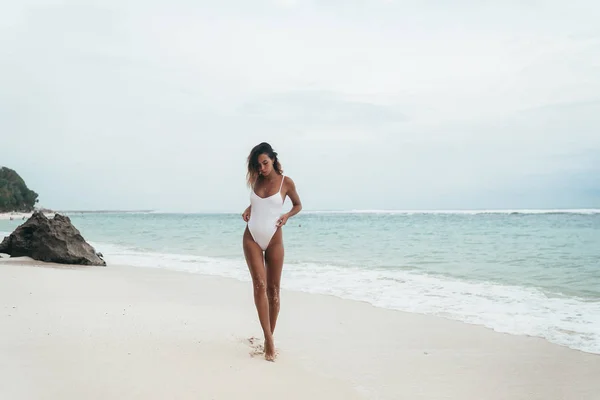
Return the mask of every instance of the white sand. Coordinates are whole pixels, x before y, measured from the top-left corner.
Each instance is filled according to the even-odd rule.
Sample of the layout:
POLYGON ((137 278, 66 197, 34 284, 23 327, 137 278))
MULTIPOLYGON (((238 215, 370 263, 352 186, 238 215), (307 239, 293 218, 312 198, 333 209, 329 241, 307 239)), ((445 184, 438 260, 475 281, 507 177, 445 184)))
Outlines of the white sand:
POLYGON ((11 213, 0 213, 0 220, 8 220, 12 219, 17 220, 22 220, 23 218, 27 219, 28 218, 33 214, 31 213, 9 212, 11 213))
MULTIPOLYGON (((0 213, 0 220, 8 220, 12 219, 18 221, 27 220, 33 213, 12 212, 8 212, 6 213, 0 213)), ((54 213, 43 213, 49 218, 50 218, 54 217, 54 213)))
POLYGON ((485 328, 439 318, 378 309, 366 304, 332 297, 286 291, 282 292, 282 310, 275 336, 279 355, 275 364, 250 355, 253 349, 246 339, 261 335, 249 283, 227 279, 172 271, 117 266, 101 267, 70 267, 2 259, 0 265, 0 399, 281 399, 284 395, 291 399, 512 399, 575 400, 598 399, 600 391, 600 357, 551 344, 541 339, 500 334, 485 328))

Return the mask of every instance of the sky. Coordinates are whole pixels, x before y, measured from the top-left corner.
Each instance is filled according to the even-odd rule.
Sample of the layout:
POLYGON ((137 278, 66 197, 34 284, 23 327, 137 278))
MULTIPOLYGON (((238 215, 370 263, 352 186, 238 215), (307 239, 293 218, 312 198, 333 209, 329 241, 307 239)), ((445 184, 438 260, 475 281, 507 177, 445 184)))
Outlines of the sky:
POLYGON ((267 140, 277 151, 285 172, 294 180, 305 210, 584 208, 600 208, 600 23, 600 4, 594 1, 409 1, 373 0, 277 1, 119 0, 90 1, 25 0, 1 5, 0 18, 0 165, 15 169, 40 196, 41 206, 59 210, 154 210, 174 212, 242 212, 249 202, 249 190, 245 184, 246 158, 252 146, 267 140))

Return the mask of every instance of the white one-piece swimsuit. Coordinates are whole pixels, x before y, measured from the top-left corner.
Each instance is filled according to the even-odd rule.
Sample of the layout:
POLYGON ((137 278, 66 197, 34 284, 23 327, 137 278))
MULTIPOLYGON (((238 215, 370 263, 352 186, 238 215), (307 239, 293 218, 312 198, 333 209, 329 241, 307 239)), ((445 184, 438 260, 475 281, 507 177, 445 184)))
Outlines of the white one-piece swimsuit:
POLYGON ((285 177, 282 176, 281 184, 278 192, 271 196, 264 198, 257 195, 253 189, 250 196, 251 208, 251 215, 248 224, 248 228, 255 242, 260 246, 263 251, 266 250, 271 240, 277 229, 277 222, 281 215, 284 201, 281 195, 281 191, 285 177))

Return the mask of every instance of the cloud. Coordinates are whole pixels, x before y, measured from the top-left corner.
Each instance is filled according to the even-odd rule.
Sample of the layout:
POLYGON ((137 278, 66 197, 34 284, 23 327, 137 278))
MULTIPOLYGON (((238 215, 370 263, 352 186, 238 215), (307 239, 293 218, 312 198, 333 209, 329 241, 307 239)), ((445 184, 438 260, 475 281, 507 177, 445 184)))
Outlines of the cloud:
POLYGON ((278 6, 285 8, 292 8, 296 7, 299 3, 299 1, 297 0, 274 0, 273 3, 278 6))
POLYGON ((307 209, 376 208, 550 207, 596 204, 598 161, 588 154, 600 153, 598 94, 600 90, 600 33, 592 11, 599 8, 594 2, 572 1, 567 9, 560 2, 442 3, 437 2, 333 1, 194 2, 186 0, 141 2, 137 0, 100 2, 87 0, 73 5, 45 0, 7 3, 0 18, 0 131, 3 147, 2 163, 20 172, 48 208, 151 208, 188 211, 236 211, 247 202, 244 161, 251 146, 266 139, 281 153, 285 168, 301 189, 307 209))
POLYGON ((405 123, 408 117, 395 107, 384 104, 377 104, 336 93, 319 91, 302 90, 298 91, 279 93, 259 97, 243 104, 236 110, 235 115, 276 125, 282 129, 290 129, 305 140, 313 140, 317 141, 330 140, 340 141, 349 140, 371 140, 382 132, 388 132, 396 127, 405 123))

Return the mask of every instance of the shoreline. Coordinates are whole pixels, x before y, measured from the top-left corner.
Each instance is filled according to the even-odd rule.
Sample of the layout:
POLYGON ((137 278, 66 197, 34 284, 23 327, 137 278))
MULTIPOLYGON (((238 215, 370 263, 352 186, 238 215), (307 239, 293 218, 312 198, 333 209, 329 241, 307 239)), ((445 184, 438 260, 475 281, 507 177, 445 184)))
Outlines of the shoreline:
POLYGON ((25 220, 30 217, 33 213, 13 212, 6 212, 4 213, 0 213, 0 220, 25 220))
MULTIPOLYGON (((32 216, 34 212, 3 212, 5 213, 0 213, 0 220, 12 220, 10 219, 17 221, 22 220, 26 220, 32 216)), ((54 217, 55 213, 53 212, 44 212, 44 215, 49 218, 50 218, 54 217)))
MULTIPOLYGON (((311 286, 292 279, 284 279, 283 288, 304 293, 328 295, 345 300, 362 302, 383 309, 437 317, 483 327, 495 332, 519 336, 540 338, 561 346, 591 354, 600 354, 596 317, 600 311, 600 302, 581 297, 571 296, 569 302, 558 307, 552 301, 553 297, 539 288, 498 283, 493 283, 491 290, 502 290, 500 299, 521 298, 527 294, 529 301, 519 305, 519 310, 505 311, 497 306, 504 307, 504 302, 499 305, 495 298, 486 300, 490 289, 485 282, 447 277, 434 277, 435 282, 427 282, 428 287, 422 287, 419 280, 412 279, 410 275, 394 277, 402 280, 403 289, 391 288, 376 280, 363 280, 361 286, 349 291, 335 284, 325 287, 319 282, 312 282, 318 286, 311 286), (449 286, 445 291, 438 288, 438 293, 420 298, 421 291, 440 285, 458 284, 463 285, 456 288, 449 286), (572 326, 567 318, 581 312, 577 326, 572 326), (390 290, 397 290, 398 298, 390 297, 390 290), (488 316, 482 310, 496 310, 488 316), (536 313, 536 309, 542 309, 543 313, 536 313), (465 289, 464 284, 471 285, 465 289), (370 297, 369 293, 377 294, 370 297)), ((227 257, 212 257, 181 253, 138 252, 122 253, 123 249, 102 248, 111 244, 90 242, 96 249, 104 254, 107 262, 113 265, 128 265, 147 268, 164 268, 168 270, 211 276, 219 276, 245 282, 249 281, 244 261, 227 257)), ((336 273, 346 273, 346 271, 328 271, 321 269, 320 274, 331 282, 336 273)), ((285 274, 297 274, 305 266, 287 265, 285 274)))
MULTIPOLYGON (((305 293, 330 295, 342 299, 364 302, 378 308, 439 317, 485 327, 497 332, 520 336, 538 337, 561 346, 593 354, 600 354, 596 316, 600 310, 600 302, 589 301, 585 298, 571 297, 567 303, 557 302, 541 288, 506 284, 495 282, 490 284, 481 281, 439 276, 423 274, 406 274, 401 271, 383 276, 401 282, 401 288, 394 284, 388 285, 380 277, 366 276, 358 286, 353 280, 350 287, 335 281, 336 277, 342 280, 348 270, 329 264, 328 268, 314 269, 307 263, 289 263, 285 268, 283 288, 305 293), (578 326, 571 327, 568 316, 582 313, 578 326), (311 278, 304 281, 297 279, 304 273, 310 274, 311 278), (519 303, 522 298, 528 299, 524 304, 519 303), (438 287, 431 293, 427 293, 430 289, 438 287), (486 314, 485 310, 495 310, 486 314), (319 274, 318 278, 313 277, 315 273, 319 274)), ((211 257, 189 254, 153 253, 128 252, 122 249, 109 248, 103 253, 110 264, 132 265, 149 268, 162 268, 213 276, 221 276, 246 282, 250 280, 243 258, 211 257), (112 254, 120 253, 113 259, 112 254)))
POLYGON ((230 278, 163 269, 127 266, 87 267, 48 264, 24 259, 0 260, 0 303, 5 304, 0 319, 7 328, 5 345, 0 345, 0 373, 9 384, 0 386, 0 398, 31 398, 45 392, 47 398, 89 398, 93 392, 99 398, 138 394, 145 398, 188 398, 212 394, 225 399, 288 395, 294 398, 395 398, 500 399, 593 399, 600 389, 600 356, 553 344, 541 338, 500 333, 488 328, 440 317, 379 308, 365 302, 342 299, 334 296, 282 290, 282 309, 275 334, 279 358, 274 364, 249 355, 257 349, 247 339, 261 336, 250 284, 230 278), (231 384, 240 380, 249 386, 236 393, 231 384), (275 385, 267 391, 269 381, 275 385))
MULTIPOLYGON (((589 302, 582 298, 572 297, 567 309, 554 309, 564 317, 570 313, 585 312, 587 325, 572 328, 561 319, 557 321, 547 320, 548 316, 528 313, 529 309, 521 307, 521 311, 517 314, 495 312, 487 318, 480 310, 493 309, 497 304, 475 304, 475 313, 466 308, 458 310, 457 306, 464 300, 460 297, 451 299, 445 293, 439 293, 437 297, 425 296, 429 301, 418 306, 397 305, 381 299, 386 295, 388 289, 382 286, 379 296, 369 297, 365 293, 376 288, 366 283, 365 292, 345 292, 334 285, 325 291, 321 286, 312 288, 284 276, 282 290, 309 294, 329 296, 343 300, 360 302, 379 309, 429 316, 485 328, 498 333, 522 337, 539 338, 559 346, 589 354, 600 355, 600 343, 596 338, 598 332, 594 310, 600 311, 600 302, 594 301, 589 302), (441 305, 430 308, 436 301, 441 305), (544 318, 544 325, 539 322, 539 318, 544 318), (455 303, 446 303, 452 299, 455 303), (452 309, 445 310, 445 305, 452 309)), ((226 258, 186 255, 184 261, 177 259, 182 254, 152 253, 144 253, 143 260, 120 255, 113 258, 114 249, 102 252, 111 267, 124 265, 148 269, 158 269, 204 276, 221 277, 249 284, 250 280, 243 260, 226 258)), ((536 306, 544 309, 552 306, 552 297, 545 298, 539 289, 522 286, 495 284, 496 288, 525 290, 538 295, 536 306)), ((415 301, 420 294, 418 289, 414 294, 414 282, 407 280, 404 284, 404 301, 415 301), (411 300, 411 295, 417 296, 411 300)), ((289 265, 286 269, 286 274, 294 274, 298 272, 298 265, 289 265)), ((471 298, 477 298, 483 295, 470 287, 467 292, 471 298)), ((98 249, 103 249, 100 244, 91 242, 98 249)), ((479 283, 466 281, 473 286, 479 283)), ((505 295, 515 295, 508 291, 505 295)))

